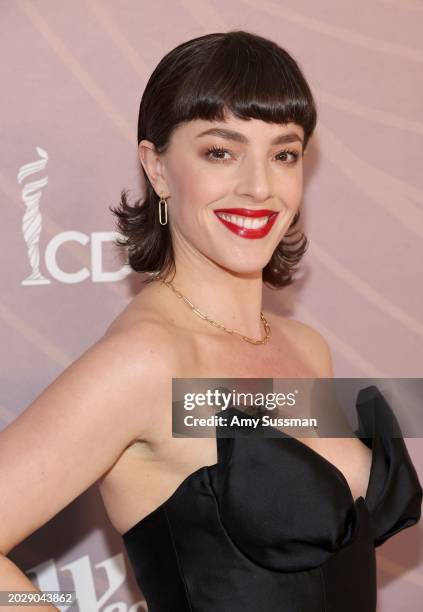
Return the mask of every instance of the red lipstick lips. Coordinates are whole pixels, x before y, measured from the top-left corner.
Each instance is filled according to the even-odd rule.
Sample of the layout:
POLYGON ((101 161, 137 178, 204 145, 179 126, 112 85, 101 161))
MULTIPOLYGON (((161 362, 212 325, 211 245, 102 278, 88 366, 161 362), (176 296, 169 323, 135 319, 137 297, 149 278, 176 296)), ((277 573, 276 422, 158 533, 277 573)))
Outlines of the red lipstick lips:
POLYGON ((227 209, 216 209, 214 212, 219 220, 231 231, 240 237, 252 239, 261 238, 268 234, 276 219, 279 213, 275 211, 267 209, 254 210, 239 208, 229 208, 227 209), (261 218, 268 217, 267 223, 263 226, 259 228, 249 228, 240 226, 230 221, 219 216, 219 213, 223 213, 227 215, 234 215, 247 218, 261 218))

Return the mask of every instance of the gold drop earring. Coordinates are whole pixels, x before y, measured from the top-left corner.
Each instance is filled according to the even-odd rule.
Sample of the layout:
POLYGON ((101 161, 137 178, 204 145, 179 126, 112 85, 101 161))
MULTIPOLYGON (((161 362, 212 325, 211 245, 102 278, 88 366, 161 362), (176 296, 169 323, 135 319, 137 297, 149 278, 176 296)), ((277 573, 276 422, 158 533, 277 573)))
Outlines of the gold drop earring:
POLYGON ((158 205, 159 209, 159 221, 161 225, 166 225, 167 223, 167 203, 165 197, 164 199, 162 194, 161 193, 160 198, 158 205), (162 215, 162 204, 164 204, 164 220, 163 222, 162 215))

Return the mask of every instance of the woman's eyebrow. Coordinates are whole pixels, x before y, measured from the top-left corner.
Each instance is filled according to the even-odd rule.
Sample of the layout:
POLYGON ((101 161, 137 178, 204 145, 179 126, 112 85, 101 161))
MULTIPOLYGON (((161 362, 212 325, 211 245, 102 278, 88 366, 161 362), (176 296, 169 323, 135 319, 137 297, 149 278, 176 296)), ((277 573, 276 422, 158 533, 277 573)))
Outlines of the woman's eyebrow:
MULTIPOLYGON (((249 139, 243 134, 239 132, 225 128, 211 128, 198 134, 196 137, 197 138, 207 135, 212 135, 237 142, 248 143, 249 139)), ((271 144, 284 144, 297 141, 301 143, 304 142, 297 133, 293 131, 289 131, 281 134, 272 139, 271 144)))

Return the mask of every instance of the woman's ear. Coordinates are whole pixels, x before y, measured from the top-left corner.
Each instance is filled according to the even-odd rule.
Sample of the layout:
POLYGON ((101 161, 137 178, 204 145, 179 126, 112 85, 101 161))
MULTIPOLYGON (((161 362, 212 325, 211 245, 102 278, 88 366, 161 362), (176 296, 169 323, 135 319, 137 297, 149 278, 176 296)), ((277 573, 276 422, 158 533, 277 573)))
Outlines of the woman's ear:
POLYGON ((140 161, 147 176, 157 195, 159 196, 168 197, 169 190, 163 175, 163 160, 159 153, 157 153, 155 145, 150 141, 144 139, 140 141, 138 148, 139 156, 140 161))

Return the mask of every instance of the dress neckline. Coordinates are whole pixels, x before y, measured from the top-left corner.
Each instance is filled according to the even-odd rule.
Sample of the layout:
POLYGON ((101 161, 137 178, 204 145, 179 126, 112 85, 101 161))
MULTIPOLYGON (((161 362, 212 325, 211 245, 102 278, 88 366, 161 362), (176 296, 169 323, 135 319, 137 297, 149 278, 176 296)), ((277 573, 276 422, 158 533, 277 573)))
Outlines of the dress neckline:
MULTIPOLYGON (((376 450, 377 436, 370 437, 371 443, 371 461, 365 494, 354 498, 350 485, 342 471, 332 462, 317 451, 300 440, 286 432, 278 429, 272 426, 266 426, 266 429, 275 431, 282 435, 282 437, 292 440, 300 448, 306 452, 310 453, 321 462, 322 462, 338 476, 345 486, 346 489, 353 504, 357 504, 361 500, 367 503, 369 498, 370 490, 376 463, 376 450)), ((245 416, 245 413, 241 410, 231 405, 226 411, 230 410, 241 415, 245 416)), ((357 439, 368 448, 369 448, 360 438, 359 436, 356 436, 357 439)))
MULTIPOLYGON (((372 453, 371 462, 367 483, 366 491, 364 495, 359 495, 356 499, 354 497, 349 483, 342 471, 333 463, 316 450, 296 438, 285 432, 282 432, 284 436, 294 441, 299 446, 305 448, 306 452, 311 452, 313 456, 317 456, 318 460, 322 461, 327 465, 338 475, 345 486, 353 503, 357 504, 361 498, 367 503, 369 497, 372 480, 376 462, 375 458, 376 454, 375 448, 377 439, 376 437, 369 438, 372 440, 371 447, 371 455, 372 453)), ((363 444, 364 444, 358 436, 357 439, 363 444)))
MULTIPOLYGON (((343 473, 338 467, 320 453, 301 441, 287 433, 271 426, 266 428, 278 431, 284 438, 289 439, 306 453, 309 453, 319 461, 324 464, 337 475, 343 484, 350 498, 352 506, 356 506, 362 499, 367 504, 373 479, 373 476, 376 464, 376 447, 377 437, 370 437, 372 457, 366 491, 364 497, 361 495, 356 498, 354 498, 350 485, 343 473)), ((225 440, 231 440, 232 437, 221 436, 214 436, 216 446, 217 456, 217 460, 214 464, 203 465, 187 475, 179 484, 169 496, 154 509, 135 523, 120 536, 124 539, 128 537, 142 524, 168 504, 190 480, 197 477, 205 471, 217 469, 221 461, 221 446, 225 440)), ((243 412, 232 406, 226 409, 240 412, 245 416, 243 412)), ((357 438, 361 441, 358 435, 357 438)))

